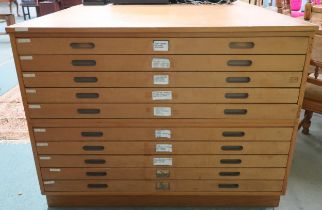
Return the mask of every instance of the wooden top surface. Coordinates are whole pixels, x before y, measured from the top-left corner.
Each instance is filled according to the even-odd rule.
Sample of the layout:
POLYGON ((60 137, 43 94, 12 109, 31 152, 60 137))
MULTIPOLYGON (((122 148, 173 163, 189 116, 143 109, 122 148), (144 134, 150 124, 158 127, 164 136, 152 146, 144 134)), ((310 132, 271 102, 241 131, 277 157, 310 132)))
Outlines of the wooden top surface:
POLYGON ((236 2, 231 5, 116 5, 94 6, 86 6, 80 5, 48 15, 13 25, 6 28, 8 32, 12 32, 16 30, 23 31, 28 27, 28 32, 66 32, 70 33, 77 32, 232 32, 255 31, 312 31, 318 28, 306 22, 270 11, 266 9, 240 2, 236 2))

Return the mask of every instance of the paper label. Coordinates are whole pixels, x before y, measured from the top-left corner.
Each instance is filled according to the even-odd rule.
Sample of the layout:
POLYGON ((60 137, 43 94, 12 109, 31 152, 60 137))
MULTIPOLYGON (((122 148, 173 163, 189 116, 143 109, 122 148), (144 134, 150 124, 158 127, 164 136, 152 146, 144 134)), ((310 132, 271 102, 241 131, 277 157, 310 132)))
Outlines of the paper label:
POLYGON ((154 75, 153 78, 153 84, 156 85, 168 85, 169 83, 169 75, 154 75))
POLYGON ((44 184, 47 185, 51 184, 55 184, 55 181, 44 181, 44 184))
POLYGON ((171 68, 170 67, 170 60, 167 58, 153 58, 152 61, 152 68, 165 69, 171 68))
POLYGON ((35 74, 35 73, 24 73, 23 76, 25 78, 29 78, 37 76, 35 74))
POLYGON ((37 93, 36 92, 36 90, 34 89, 26 89, 26 93, 31 94, 37 93))
POLYGON ((158 166, 172 166, 172 158, 153 158, 153 165, 158 166))
POLYGON ((49 171, 52 172, 61 172, 61 169, 57 168, 50 168, 49 171))
POLYGON ((154 116, 162 116, 164 117, 171 116, 171 107, 154 107, 154 116))
POLYGON ((41 147, 47 147, 48 145, 48 143, 37 143, 36 146, 41 147))
POLYGON ((33 109, 40 109, 41 107, 41 105, 37 105, 33 104, 28 106, 30 107, 28 108, 33 109))
POLYGON ((172 100, 172 91, 152 91, 152 100, 172 100))
POLYGON ((33 56, 20 56, 20 60, 32 60, 33 58, 33 56))
POLYGON ((171 137, 171 130, 155 130, 155 138, 166 138, 170 139, 171 137))
POLYGON ((40 156, 39 159, 42 160, 50 160, 52 158, 48 156, 40 156))
POLYGON ((26 27, 16 27, 15 30, 17 32, 24 32, 28 31, 28 28, 26 27))
POLYGON ((46 129, 44 128, 34 128, 34 132, 46 132, 46 129))
POLYGON ((156 40, 154 41, 153 42, 153 51, 168 51, 169 49, 169 41, 161 40, 156 40))
POLYGON ((30 43, 31 41, 31 39, 29 39, 19 38, 18 40, 17 38, 17 43, 30 43))
POLYGON ((172 144, 156 144, 156 148, 155 146, 156 152, 172 152, 172 144))

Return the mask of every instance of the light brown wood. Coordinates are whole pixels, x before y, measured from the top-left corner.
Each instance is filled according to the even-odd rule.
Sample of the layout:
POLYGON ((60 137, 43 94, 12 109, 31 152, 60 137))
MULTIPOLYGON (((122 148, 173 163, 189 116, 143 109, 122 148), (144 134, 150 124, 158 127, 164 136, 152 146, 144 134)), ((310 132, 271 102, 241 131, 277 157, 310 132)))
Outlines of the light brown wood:
POLYGON ((221 71, 303 71, 305 55, 130 55, 132 56, 124 55, 24 55, 28 57, 20 56, 22 71, 110 71, 108 72, 117 71, 163 71, 221 71), (152 63, 153 59, 165 59, 170 63, 168 68, 152 68, 152 63), (73 62, 91 62, 83 67, 72 63, 73 62), (243 62, 243 64, 233 64, 236 66, 228 66, 229 61, 243 62))
POLYGON ((30 89, 26 89, 28 103, 105 103, 168 103, 248 103, 297 103, 299 91, 299 88, 283 88, 279 89, 273 88, 237 88, 239 89, 223 88, 153 88, 155 89, 147 88, 34 88, 30 89), (157 97, 161 94, 171 98, 165 100, 157 97))
POLYGON ((260 38, 256 37, 246 38, 202 38, 198 39, 192 38, 116 38, 92 38, 41 38, 17 39, 17 47, 20 55, 51 54, 161 54, 244 54, 305 54, 307 49, 308 39, 305 37, 270 37, 260 38), (158 40, 168 41, 169 47, 168 51, 153 51, 153 42, 158 40), (242 46, 229 46, 235 43, 242 46), (83 47, 79 45, 83 43, 83 47))
POLYGON ((32 72, 24 73, 24 77, 23 79, 26 87, 108 87, 185 87, 300 87, 302 76, 302 72, 163 72, 158 71, 154 72, 32 72), (158 75, 168 76, 169 81, 167 85, 154 84, 154 76, 158 75), (96 77, 98 81, 94 82, 83 83, 74 81, 74 77, 96 77), (249 78, 249 82, 227 82, 228 77, 249 78))
POLYGON ((205 192, 228 191, 259 191, 280 192, 282 188, 282 181, 270 181, 266 180, 264 181, 242 180, 236 181, 198 180, 187 180, 165 181, 141 181, 137 180, 133 181, 128 181, 124 180, 120 181, 112 180, 114 181, 96 180, 68 181, 58 180, 53 182, 55 183, 46 184, 47 181, 43 182, 45 183, 45 191, 79 191, 84 192, 88 191, 97 192, 126 192, 144 192, 149 193, 156 194, 164 192, 187 192, 191 191, 198 192, 205 192), (156 189, 160 185, 167 185, 170 189, 156 189), (90 188, 91 185, 97 186, 107 186, 103 188, 90 188), (238 186, 235 188, 223 187, 227 185, 234 185, 238 186))
MULTIPOLYGON (((126 128, 116 127, 111 128, 97 127, 87 127, 83 128, 67 127, 63 124, 64 128, 46 127, 42 126, 40 130, 35 125, 34 130, 35 141, 44 141, 48 142, 53 141, 61 141, 65 142, 72 141, 153 141, 157 140, 186 141, 204 140, 211 141, 218 141, 222 140, 227 141, 290 141, 292 133, 292 128, 284 128, 280 127, 276 128, 260 128, 256 127, 252 128, 248 127, 227 128, 219 128, 215 127, 211 128, 206 128, 186 127, 182 128, 174 127, 163 127, 159 126, 154 128, 140 127, 131 128, 125 127, 126 128), (167 137, 156 137, 155 130, 170 130, 170 135, 167 137), (88 136, 90 134, 94 134, 96 133, 100 134, 97 136, 88 136), (82 132, 88 132, 87 133, 82 134, 82 132), (228 136, 231 135, 236 134, 233 136, 228 136)), ((71 122, 68 126, 74 126, 71 122)))
POLYGON ((28 107, 31 119, 32 118, 101 118, 140 119, 156 119, 161 118, 184 119, 194 118, 205 119, 286 119, 293 119, 297 114, 297 105, 293 104, 246 104, 248 105, 241 104, 166 104, 168 105, 160 104, 29 104, 28 107), (279 113, 279 115, 271 115, 271 113, 279 113), (159 111, 161 114, 157 115, 159 111), (164 116, 159 116, 164 114, 164 116))
POLYGON ((214 155, 219 154, 288 154, 290 143, 288 142, 232 142, 228 141, 222 142, 180 142, 160 141, 151 143, 149 142, 84 142, 41 142, 37 143, 37 151, 39 155, 54 154, 104 154, 108 155, 113 154, 115 155, 120 154, 122 155, 127 154, 152 155, 165 154, 195 154, 206 155, 210 154, 214 155))
POLYGON ((167 158, 172 158, 172 167, 197 167, 195 168, 204 167, 253 167, 285 167, 287 162, 288 155, 192 155, 161 155, 151 156, 131 155, 123 156, 119 155, 115 156, 109 155, 41 155, 39 158, 40 166, 43 167, 119 167, 153 167, 153 159, 162 157, 167 158), (97 164, 91 164, 85 163, 85 160, 94 160, 105 160, 105 163, 97 164), (241 160, 234 163, 221 163, 221 160, 241 160))
POLYGON ((94 180, 98 179, 121 180, 159 180, 194 179, 198 180, 202 179, 231 180, 247 179, 262 180, 284 180, 285 168, 197 168, 199 169, 193 168, 42 168, 41 171, 44 180, 69 180, 90 179, 94 180), (158 175, 156 174, 163 174, 164 177, 158 175), (100 177, 96 174, 102 175, 100 177))

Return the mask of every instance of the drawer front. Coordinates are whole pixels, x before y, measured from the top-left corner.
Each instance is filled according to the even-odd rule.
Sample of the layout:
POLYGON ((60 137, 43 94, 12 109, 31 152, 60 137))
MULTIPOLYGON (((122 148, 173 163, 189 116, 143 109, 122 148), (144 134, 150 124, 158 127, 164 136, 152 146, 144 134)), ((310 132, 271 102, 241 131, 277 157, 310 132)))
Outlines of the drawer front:
POLYGON ((213 167, 286 167, 288 155, 193 155, 195 156, 187 155, 164 155, 154 156, 128 155, 124 156, 120 155, 115 156, 111 155, 40 155, 39 158, 40 167, 95 167, 93 168, 102 167, 114 167, 118 168, 123 167, 152 167, 156 166, 161 167, 213 167))
POLYGON ((93 180, 97 179, 120 180, 124 179, 125 180, 153 180, 158 179, 162 180, 169 179, 173 180, 178 179, 192 179, 196 180, 205 179, 211 180, 215 179, 222 180, 235 180, 244 179, 267 180, 283 180, 285 175, 285 168, 197 168, 199 169, 193 168, 41 168, 41 172, 43 180, 48 180, 52 179, 57 180, 62 180, 93 179, 93 180))
POLYGON ((44 187, 47 192, 51 191, 68 192, 78 191, 85 192, 83 191, 104 192, 143 192, 147 193, 168 192, 211 192, 234 191, 259 192, 257 191, 281 192, 283 181, 279 181, 267 180, 263 181, 247 180, 232 181, 226 180, 227 181, 213 180, 186 180, 164 181, 141 181, 143 180, 127 181, 124 180, 120 181, 115 180, 111 181, 103 180, 89 180, 83 181, 60 180, 58 181, 44 181, 44 187))
POLYGON ((152 55, 81 55, 29 55, 25 56, 20 56, 20 62, 23 71, 153 71, 157 70, 172 71, 303 71, 305 58, 305 55, 152 55))
POLYGON ((34 72, 30 73, 23 73, 24 85, 29 88, 34 87, 118 87, 190 87, 188 88, 197 87, 300 87, 300 84, 302 76, 302 72, 203 72, 167 72, 169 73, 161 72, 50 72, 34 72))
POLYGON ((168 142, 160 142, 89 142, 39 142, 36 144, 38 154, 107 154, 139 154, 143 155, 148 154, 288 154, 290 145, 290 142, 172 142, 166 141, 168 142))
POLYGON ((146 88, 35 88, 31 89, 27 89, 26 94, 28 103, 135 103, 215 103, 297 103, 299 91, 297 88, 282 88, 278 89, 274 88, 240 88, 236 89, 232 88, 174 88, 170 89, 160 88, 156 89, 146 88))
POLYGON ((196 141, 200 140, 213 141, 290 141, 292 136, 293 129, 291 128, 234 128, 195 128, 191 127, 177 128, 160 127, 156 128, 87 128, 56 128, 49 127, 45 128, 33 128, 35 140, 40 142, 43 141, 47 142, 54 141, 133 141, 151 141, 160 140, 164 141, 168 140, 175 141, 196 141))
POLYGON ((154 104, 76 104, 28 104, 30 118, 115 118, 126 119, 131 118, 135 119, 144 118, 148 119, 153 118, 172 118, 183 119, 196 118, 209 119, 213 118, 240 119, 295 119, 297 114, 298 107, 297 104, 217 104, 154 104), (280 113, 275 115, 271 113, 280 113))
POLYGON ((252 37, 250 38, 26 38, 17 38, 17 45, 18 53, 22 55, 25 54, 218 54, 302 54, 306 54, 308 42, 308 38, 304 37, 264 37, 258 38, 252 37))

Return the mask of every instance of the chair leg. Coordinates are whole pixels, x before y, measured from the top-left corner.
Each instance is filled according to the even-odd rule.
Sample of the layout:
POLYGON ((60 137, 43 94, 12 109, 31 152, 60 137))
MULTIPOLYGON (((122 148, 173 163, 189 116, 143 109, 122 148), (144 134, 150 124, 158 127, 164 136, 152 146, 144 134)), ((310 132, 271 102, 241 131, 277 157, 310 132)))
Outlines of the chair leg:
POLYGON ((302 122, 303 128, 302 133, 306 135, 310 134, 309 133, 309 129, 311 124, 311 120, 313 113, 312 111, 308 111, 306 110, 304 115, 303 124, 302 122))
POLYGON ((10 14, 12 14, 12 4, 11 0, 9 4, 10 14))
POLYGON ((16 6, 17 14, 18 17, 20 17, 19 10, 19 5, 17 1, 18 0, 14 0, 13 2, 16 6))

